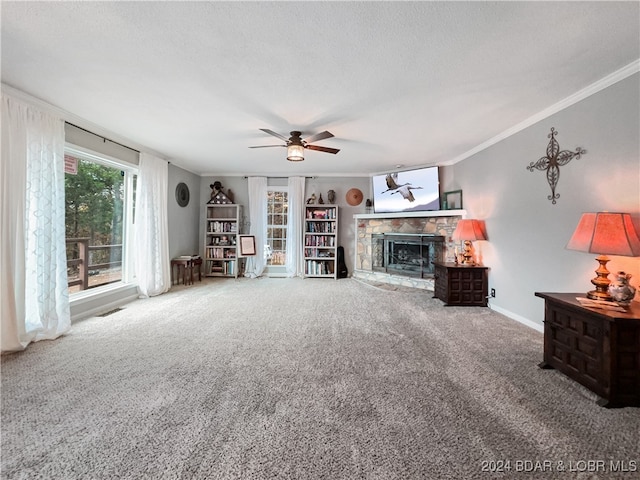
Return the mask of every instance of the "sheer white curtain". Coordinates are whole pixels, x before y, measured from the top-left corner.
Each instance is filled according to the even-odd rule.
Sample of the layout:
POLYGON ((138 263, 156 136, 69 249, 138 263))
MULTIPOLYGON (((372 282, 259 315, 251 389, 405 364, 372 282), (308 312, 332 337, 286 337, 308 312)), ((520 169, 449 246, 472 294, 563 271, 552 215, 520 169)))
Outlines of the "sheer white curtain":
POLYGON ((32 341, 56 338, 70 329, 70 315, 66 265, 64 165, 64 124, 63 120, 18 101, 2 93, 2 131, 0 177, 1 196, 0 245, 0 306, 1 348, 2 352, 22 350, 32 341))
POLYGON ((255 236, 257 255, 253 257, 249 257, 245 271, 245 275, 253 278, 261 276, 266 266, 266 260, 264 256, 264 247, 266 243, 267 215, 267 177, 248 177, 249 206, 250 214, 250 234, 255 236))
POLYGON ((303 237, 305 194, 305 177, 289 177, 288 182, 288 205, 287 228, 286 259, 286 269, 288 277, 303 276, 304 259, 303 254, 303 237))
POLYGON ((138 181, 136 191, 135 224, 135 266, 138 283, 138 290, 141 297, 155 296, 168 291, 171 285, 170 272, 170 264, 168 240, 168 162, 147 153, 141 153, 138 172, 138 181))

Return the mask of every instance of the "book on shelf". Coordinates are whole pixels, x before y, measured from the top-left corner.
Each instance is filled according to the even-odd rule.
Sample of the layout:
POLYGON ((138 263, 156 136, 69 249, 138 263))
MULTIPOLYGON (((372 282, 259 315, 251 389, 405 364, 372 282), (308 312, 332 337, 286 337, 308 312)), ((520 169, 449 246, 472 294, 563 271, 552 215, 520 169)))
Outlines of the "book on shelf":
POLYGON ((237 230, 237 226, 236 222, 222 221, 209 221, 208 226, 208 233, 235 233, 237 230))
POLYGON ((223 267, 222 265, 212 264, 209 269, 210 273, 222 273, 223 271, 223 267))
POLYGON ((307 260, 306 265, 306 275, 334 275, 334 265, 333 261, 313 260, 307 260))
POLYGON ((320 220, 331 219, 336 219, 336 214, 335 207, 320 208, 316 207, 307 207, 306 217, 309 219, 316 219, 320 220))
POLYGON ((307 233, 335 233, 335 222, 319 222, 307 221, 307 233))

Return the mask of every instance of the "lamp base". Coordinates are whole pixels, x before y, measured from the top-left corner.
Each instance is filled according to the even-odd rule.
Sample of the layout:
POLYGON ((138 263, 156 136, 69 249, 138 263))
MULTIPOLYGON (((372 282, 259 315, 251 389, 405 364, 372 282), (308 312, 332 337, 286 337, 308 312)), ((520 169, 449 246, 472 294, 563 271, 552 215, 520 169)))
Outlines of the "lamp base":
POLYGON ((471 241, 465 239, 464 244, 463 259, 462 264, 465 265, 473 266, 475 263, 473 257, 473 255, 471 245, 471 241))
POLYGON ((606 292, 601 292, 596 290, 592 290, 592 291, 587 292, 586 296, 590 299, 596 300, 607 301, 613 301, 613 298, 606 292))
POLYGON ((597 289, 588 292, 587 297, 595 300, 612 301, 612 298, 608 291, 610 281, 608 277, 609 273, 610 273, 606 267, 607 262, 609 261, 609 257, 605 255, 601 255, 595 258, 599 263, 599 268, 594 272, 598 275, 590 281, 597 289))

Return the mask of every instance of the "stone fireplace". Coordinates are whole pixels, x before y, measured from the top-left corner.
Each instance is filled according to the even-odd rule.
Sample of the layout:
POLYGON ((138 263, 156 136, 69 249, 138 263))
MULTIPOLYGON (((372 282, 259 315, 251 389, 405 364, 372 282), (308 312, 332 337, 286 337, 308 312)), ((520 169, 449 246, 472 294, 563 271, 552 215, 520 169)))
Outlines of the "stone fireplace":
POLYGON ((372 235, 372 270, 397 275, 420 278, 427 278, 434 274, 433 262, 442 260, 444 237, 439 235, 425 234, 412 234, 386 233, 372 235))
POLYGON ((427 212, 405 212, 394 214, 362 214, 354 215, 356 231, 356 255, 353 276, 364 280, 394 284, 433 290, 433 261, 453 261, 455 243, 451 240, 451 236, 457 225, 459 219, 467 213, 463 210, 444 210, 427 212))

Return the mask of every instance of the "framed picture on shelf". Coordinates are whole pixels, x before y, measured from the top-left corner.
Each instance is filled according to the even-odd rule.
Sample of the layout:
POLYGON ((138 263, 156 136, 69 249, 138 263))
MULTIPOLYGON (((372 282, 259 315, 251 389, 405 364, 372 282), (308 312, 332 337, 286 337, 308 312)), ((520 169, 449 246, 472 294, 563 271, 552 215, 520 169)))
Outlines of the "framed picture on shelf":
POLYGON ((463 208, 462 190, 453 190, 455 191, 443 192, 443 201, 442 210, 454 210, 463 208))
POLYGON ((240 255, 242 257, 251 256, 255 256, 256 254, 255 236, 251 235, 239 235, 240 255))

